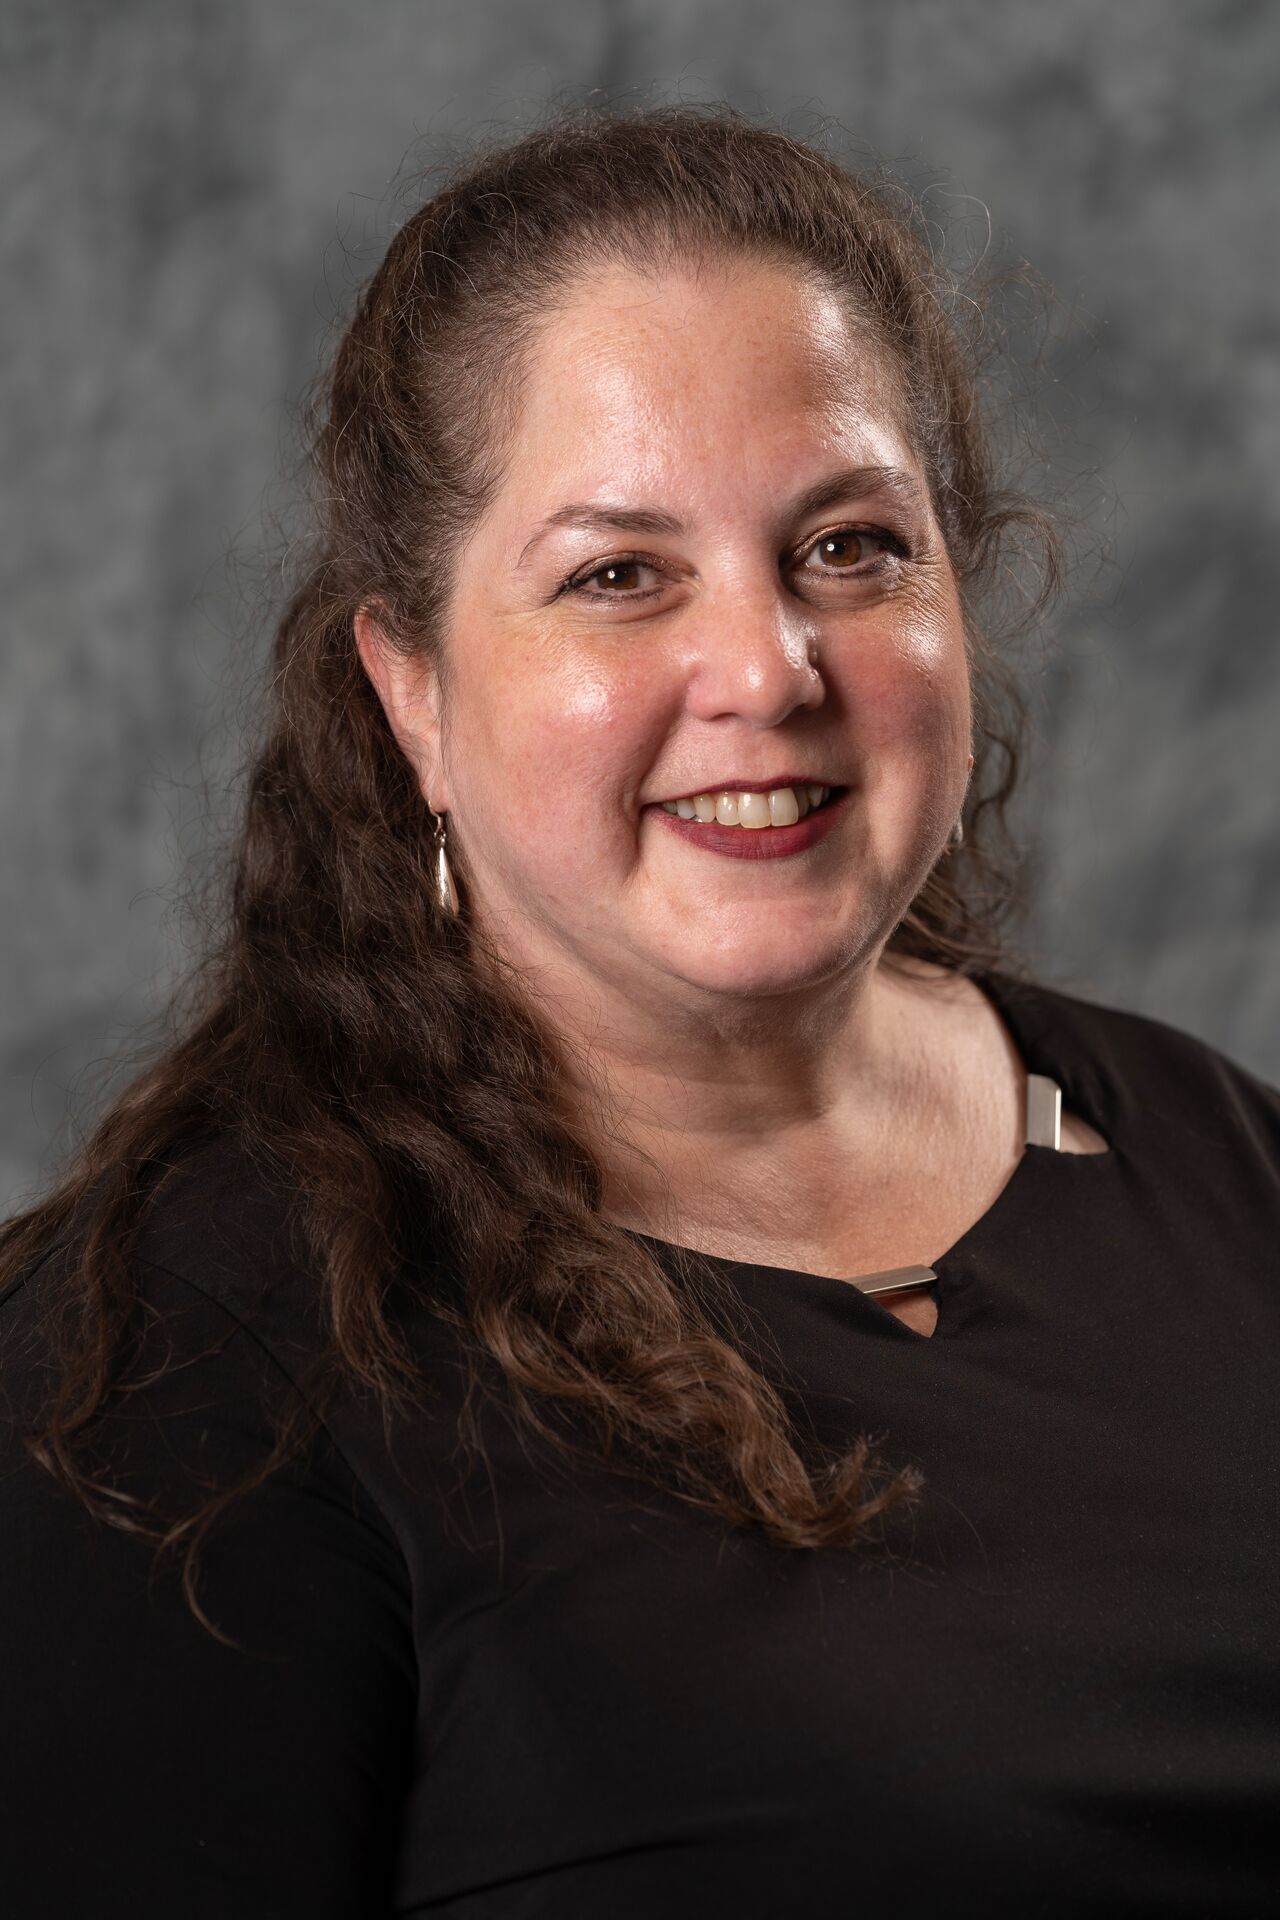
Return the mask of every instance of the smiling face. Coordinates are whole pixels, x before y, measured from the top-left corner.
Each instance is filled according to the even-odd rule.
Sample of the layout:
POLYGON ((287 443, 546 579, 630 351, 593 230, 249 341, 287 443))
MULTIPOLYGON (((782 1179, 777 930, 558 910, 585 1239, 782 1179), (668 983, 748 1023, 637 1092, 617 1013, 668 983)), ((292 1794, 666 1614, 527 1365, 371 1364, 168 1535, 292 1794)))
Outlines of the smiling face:
POLYGON ((971 720, 967 661, 958 591, 918 465, 898 422, 892 385, 833 297, 772 266, 749 264, 648 278, 620 269, 586 279, 544 327, 530 362, 503 486, 462 551, 444 644, 449 663, 441 732, 403 664, 376 671, 367 627, 357 624, 363 654, 428 798, 466 852, 470 907, 504 951, 656 1010, 716 994, 768 995, 806 987, 873 960, 935 862, 963 802, 971 720), (783 787, 797 780, 845 789, 826 820, 822 809, 793 827, 701 826, 663 809, 677 797, 783 787))

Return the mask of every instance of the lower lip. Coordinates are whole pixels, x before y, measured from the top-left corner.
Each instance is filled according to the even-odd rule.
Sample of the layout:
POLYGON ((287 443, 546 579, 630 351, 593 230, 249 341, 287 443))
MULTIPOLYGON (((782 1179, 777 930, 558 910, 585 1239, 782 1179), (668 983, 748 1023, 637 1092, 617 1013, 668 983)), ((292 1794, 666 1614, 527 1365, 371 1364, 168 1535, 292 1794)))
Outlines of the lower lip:
POLYGON ((669 813, 658 803, 647 808, 663 827, 707 851, 736 859, 755 860, 781 858, 803 852, 821 840, 840 821, 853 791, 847 787, 844 792, 794 825, 754 829, 688 821, 669 813))

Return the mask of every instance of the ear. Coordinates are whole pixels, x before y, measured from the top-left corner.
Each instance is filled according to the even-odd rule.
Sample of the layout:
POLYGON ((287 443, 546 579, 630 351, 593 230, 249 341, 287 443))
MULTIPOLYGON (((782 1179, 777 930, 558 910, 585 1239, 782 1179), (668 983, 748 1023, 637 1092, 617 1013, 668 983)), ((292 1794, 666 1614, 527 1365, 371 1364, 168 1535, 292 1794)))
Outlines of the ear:
POLYGON ((397 743, 417 774, 419 785, 428 806, 436 813, 447 812, 450 804, 441 753, 440 691, 438 677, 431 663, 422 654, 407 655, 391 643, 376 606, 365 606, 355 615, 353 624, 360 659, 377 694, 397 743))

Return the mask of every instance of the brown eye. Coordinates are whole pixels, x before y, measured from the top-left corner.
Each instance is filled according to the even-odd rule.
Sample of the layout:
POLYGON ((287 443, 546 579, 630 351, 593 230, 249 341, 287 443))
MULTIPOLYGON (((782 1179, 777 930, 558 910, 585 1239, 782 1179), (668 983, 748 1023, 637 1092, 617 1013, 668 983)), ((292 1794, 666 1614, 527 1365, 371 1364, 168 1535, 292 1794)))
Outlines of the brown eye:
POLYGON ((802 570, 836 574, 875 571, 875 565, 895 546, 889 536, 862 529, 845 528, 836 530, 820 537, 808 551, 807 557, 817 556, 822 564, 814 567, 805 565, 802 570))
POLYGON ((563 583, 562 589, 583 599, 600 603, 611 601, 630 603, 648 599, 664 591, 661 585, 635 591, 634 583, 636 574, 661 572, 653 562, 637 555, 622 555, 575 575, 563 583))
POLYGON ((852 532, 824 536, 816 548, 825 562, 835 562, 850 566, 856 565, 864 556, 867 543, 862 535, 852 532))
POLYGON ((597 583, 607 589, 614 589, 625 593, 628 588, 634 588, 637 584, 636 577, 642 569, 640 562, 632 560, 620 560, 607 564, 588 577, 592 582, 597 583))

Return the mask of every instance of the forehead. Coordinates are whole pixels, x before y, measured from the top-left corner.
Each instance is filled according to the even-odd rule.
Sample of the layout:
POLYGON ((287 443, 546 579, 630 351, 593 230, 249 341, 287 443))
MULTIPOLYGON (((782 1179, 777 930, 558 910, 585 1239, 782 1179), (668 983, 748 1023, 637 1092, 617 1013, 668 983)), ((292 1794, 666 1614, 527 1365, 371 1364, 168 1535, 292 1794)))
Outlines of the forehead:
POLYGON ((508 504, 515 512, 536 511, 553 495, 626 485, 696 494, 730 481, 780 484, 779 467, 835 458, 913 468, 892 365, 831 290, 772 264, 735 262, 654 274, 608 269, 581 280, 540 324, 523 370, 521 403, 509 445, 508 504))

